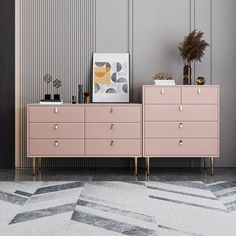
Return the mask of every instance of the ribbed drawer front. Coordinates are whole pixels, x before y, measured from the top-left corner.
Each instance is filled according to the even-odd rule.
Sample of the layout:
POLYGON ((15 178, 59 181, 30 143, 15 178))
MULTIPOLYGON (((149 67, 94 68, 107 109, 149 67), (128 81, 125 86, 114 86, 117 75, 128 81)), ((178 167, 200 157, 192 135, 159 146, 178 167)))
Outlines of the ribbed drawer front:
POLYGON ((126 123, 131 122, 141 122, 141 106, 131 106, 133 105, 127 106, 115 106, 111 105, 103 106, 94 106, 90 105, 92 106, 86 106, 85 111, 85 122, 122 122, 126 123))
POLYGON ((62 156, 79 156, 84 155, 84 140, 82 139, 30 139, 29 142, 29 151, 28 149, 29 156, 36 156, 40 157, 44 156, 48 157, 53 156, 53 157, 62 156))
POLYGON ((132 156, 132 157, 141 155, 141 144, 140 139, 86 139, 85 141, 85 145, 86 155, 97 156, 108 156, 110 157, 115 156, 119 157, 120 156, 132 156))
POLYGON ((114 138, 125 138, 129 139, 136 138, 141 138, 141 127, 140 123, 86 123, 85 126, 85 131, 86 129, 85 136, 87 138, 114 138))
POLYGON ((65 106, 61 105, 57 106, 47 106, 41 105, 43 106, 31 106, 29 107, 28 116, 29 122, 36 122, 40 123, 47 122, 45 123, 52 122, 80 122, 84 122, 84 107, 82 106, 75 106, 75 107, 68 105, 65 106))
POLYGON ((218 143, 217 139, 145 139, 145 147, 144 151, 146 156, 168 156, 172 157, 183 156, 217 156, 218 154, 218 143))
POLYGON ((48 139, 53 138, 63 138, 65 139, 70 138, 68 139, 84 138, 84 124, 82 123, 30 123, 29 126, 28 134, 30 139, 34 139, 37 138, 39 139, 44 138, 48 139))
POLYGON ((204 86, 190 86, 192 87, 187 86, 186 87, 182 87, 182 103, 185 104, 218 104, 218 86, 210 86, 212 87, 204 86))
POLYGON ((145 121, 217 121, 218 119, 218 109, 217 105, 146 105, 145 108, 145 121))
POLYGON ((179 104, 181 101, 181 90, 179 87, 155 86, 147 87, 149 86, 145 87, 144 88, 144 103, 147 104, 179 104))
POLYGON ((218 136, 218 126, 217 122, 146 122, 144 125, 145 138, 217 138, 218 136))

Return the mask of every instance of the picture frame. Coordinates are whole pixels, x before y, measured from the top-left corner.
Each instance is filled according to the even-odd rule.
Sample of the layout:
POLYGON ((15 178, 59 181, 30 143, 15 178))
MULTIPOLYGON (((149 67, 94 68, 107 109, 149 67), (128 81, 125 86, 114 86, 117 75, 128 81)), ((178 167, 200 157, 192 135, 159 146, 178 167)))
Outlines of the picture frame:
POLYGON ((130 103, 130 87, 129 64, 129 53, 93 53, 93 65, 92 88, 92 103, 130 103))

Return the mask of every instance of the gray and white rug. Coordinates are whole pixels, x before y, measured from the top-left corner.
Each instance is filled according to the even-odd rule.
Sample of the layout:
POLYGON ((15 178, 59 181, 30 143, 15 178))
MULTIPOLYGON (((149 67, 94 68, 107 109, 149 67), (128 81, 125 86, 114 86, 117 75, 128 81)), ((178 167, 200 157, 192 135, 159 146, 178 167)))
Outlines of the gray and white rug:
POLYGON ((236 181, 228 182, 217 182, 208 184, 201 182, 153 182, 148 182, 0 182, 0 236, 61 236, 71 236, 75 235, 84 236, 116 236, 121 235, 144 236, 152 235, 175 236, 236 236, 236 181))

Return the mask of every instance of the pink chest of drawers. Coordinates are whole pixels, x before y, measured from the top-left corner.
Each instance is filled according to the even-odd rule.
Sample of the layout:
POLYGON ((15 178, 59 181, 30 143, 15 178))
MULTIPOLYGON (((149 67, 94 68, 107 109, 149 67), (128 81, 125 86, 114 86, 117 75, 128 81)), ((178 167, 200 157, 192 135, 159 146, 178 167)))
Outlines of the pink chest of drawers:
POLYGON ((149 157, 211 157, 212 173, 213 175, 213 158, 219 156, 219 86, 170 86, 166 87, 156 86, 143 86, 143 155, 146 159, 147 168, 149 174, 149 157))
POLYGON ((123 104, 125 105, 111 104, 107 105, 93 104, 76 105, 66 104, 57 106, 51 105, 42 105, 32 104, 27 106, 27 125, 28 129, 27 142, 27 151, 28 157, 33 158, 33 168, 35 174, 35 162, 36 158, 47 157, 132 157, 135 161, 135 171, 137 174, 137 158, 142 156, 142 113, 141 115, 142 107, 140 104, 123 104))

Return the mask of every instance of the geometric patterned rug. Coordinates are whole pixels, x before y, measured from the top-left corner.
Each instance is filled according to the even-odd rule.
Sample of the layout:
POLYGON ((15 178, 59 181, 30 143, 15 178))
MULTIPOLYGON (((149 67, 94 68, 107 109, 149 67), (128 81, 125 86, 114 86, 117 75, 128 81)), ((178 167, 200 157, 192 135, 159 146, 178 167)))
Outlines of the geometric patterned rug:
POLYGON ((120 235, 145 236, 153 235, 174 236, 236 236, 236 181, 226 181, 207 183, 196 181, 156 182, 158 181, 120 182, 101 181, 95 182, 15 182, 0 182, 0 235, 3 236, 78 236, 116 236, 120 235))

